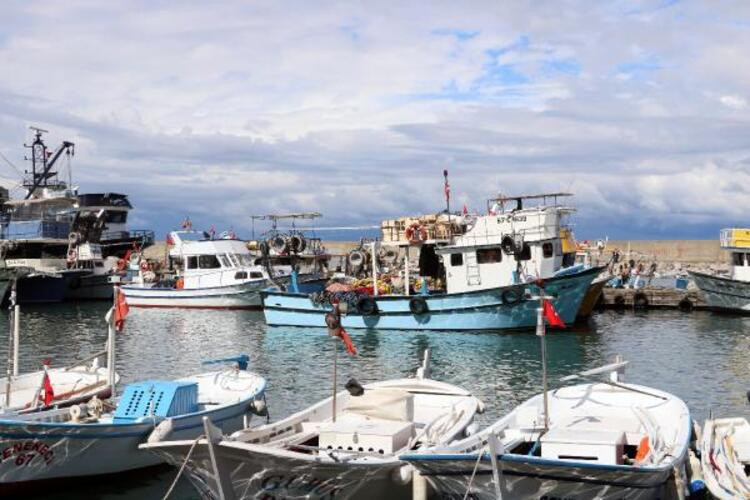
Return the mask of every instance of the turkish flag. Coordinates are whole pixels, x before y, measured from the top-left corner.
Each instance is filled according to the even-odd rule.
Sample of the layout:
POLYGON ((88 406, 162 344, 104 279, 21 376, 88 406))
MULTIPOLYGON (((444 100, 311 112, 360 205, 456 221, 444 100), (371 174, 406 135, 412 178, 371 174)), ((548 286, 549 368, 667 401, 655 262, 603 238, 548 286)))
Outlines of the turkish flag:
POLYGON ((352 341, 348 333, 343 327, 340 327, 338 332, 336 335, 344 342, 347 352, 351 355, 357 355, 357 350, 352 341))
POLYGON ((566 326, 562 319, 560 317, 555 310, 552 304, 549 300, 545 299, 543 302, 543 313, 546 319, 550 326, 555 327, 565 328, 566 326))
POLYGON ((116 298, 114 310, 114 322, 116 331, 122 332, 124 327, 125 322, 125 318, 129 312, 129 307, 126 301, 125 295, 121 291, 118 286, 115 290, 116 298))
POLYGON ((39 393, 39 399, 43 402, 45 406, 49 406, 53 402, 54 398, 54 393, 50 379, 48 374, 46 370, 45 370, 42 383, 43 393, 39 393))

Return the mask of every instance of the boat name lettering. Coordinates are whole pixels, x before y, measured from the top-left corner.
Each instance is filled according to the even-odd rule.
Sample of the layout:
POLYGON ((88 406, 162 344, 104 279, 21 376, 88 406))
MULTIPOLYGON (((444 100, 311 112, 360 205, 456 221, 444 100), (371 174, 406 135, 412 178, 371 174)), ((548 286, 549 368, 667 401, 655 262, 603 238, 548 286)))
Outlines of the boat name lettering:
POLYGON ((4 463, 8 460, 15 458, 14 462, 18 466, 23 466, 27 465, 38 456, 42 458, 47 466, 52 462, 54 456, 54 452, 48 445, 40 441, 32 440, 12 444, 3 449, 0 455, 0 463, 4 463))
POLYGON ((288 477, 281 475, 270 475, 263 478, 261 485, 262 490, 264 494, 259 498, 268 499, 289 497, 292 493, 296 496, 302 493, 307 494, 312 494, 317 498, 335 498, 340 489, 328 480, 319 479, 308 475, 300 477, 288 477))
POLYGON ((513 221, 514 222, 524 222, 528 219, 525 215, 517 216, 510 215, 506 216, 500 216, 497 218, 497 222, 500 223, 509 222, 513 221))

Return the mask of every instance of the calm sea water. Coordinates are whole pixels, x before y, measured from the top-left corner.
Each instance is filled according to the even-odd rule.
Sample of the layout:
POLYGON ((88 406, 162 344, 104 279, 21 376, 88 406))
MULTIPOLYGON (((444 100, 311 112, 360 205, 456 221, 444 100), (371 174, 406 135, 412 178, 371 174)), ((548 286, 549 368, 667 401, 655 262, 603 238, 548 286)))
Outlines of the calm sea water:
MULTIPOLYGON (((564 332, 550 332, 547 338, 551 380, 610 362, 619 353, 631 362, 626 372, 626 380, 669 391, 685 400, 698 421, 709 415, 750 415, 745 393, 750 387, 750 317, 738 317, 701 312, 653 311, 638 313, 606 312, 594 315, 588 323, 564 332)), ((251 368, 268 378, 268 403, 272 421, 326 397, 331 393, 332 341, 322 329, 266 328, 261 312, 194 311, 134 309, 128 318, 126 328, 117 338, 117 365, 123 384, 148 378, 173 378, 202 371, 200 361, 247 352, 251 359, 251 368)), ((353 332, 352 337, 360 353, 357 357, 338 356, 340 382, 354 376, 362 383, 414 374, 425 348, 432 348, 432 377, 470 389, 487 403, 487 411, 480 417, 482 425, 492 421, 541 390, 540 344, 533 332, 498 333, 394 332, 353 332)), ((49 357, 57 367, 101 349, 107 337, 104 319, 107 303, 86 303, 26 308, 22 313, 21 361, 24 371, 39 369, 41 360, 49 357)), ((161 499, 175 475, 175 470, 166 468, 114 479, 77 481, 72 489, 59 488, 46 492, 45 498, 161 499)), ((172 498, 197 498, 187 481, 181 480, 172 498)), ((7 355, 7 334, 0 337, 0 368, 4 374, 7 355)), ((7 325, 7 316, 0 316, 0 325, 7 325)))

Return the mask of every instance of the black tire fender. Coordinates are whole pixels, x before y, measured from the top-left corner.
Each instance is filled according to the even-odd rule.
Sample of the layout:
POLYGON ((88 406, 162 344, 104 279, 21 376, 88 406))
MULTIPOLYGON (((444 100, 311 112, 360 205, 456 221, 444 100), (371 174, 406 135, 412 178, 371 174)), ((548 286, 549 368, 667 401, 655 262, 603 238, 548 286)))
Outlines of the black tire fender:
POLYGON ((512 305, 520 302, 523 298, 523 294, 516 289, 509 289, 502 292, 501 297, 504 304, 512 305))
POLYGON ((357 302, 357 311, 361 314, 365 316, 378 314, 378 309, 377 304, 373 298, 368 296, 360 298, 357 302))
POLYGON ((678 309, 683 312, 692 312, 694 306, 692 302, 688 297, 684 297, 679 301, 678 305, 678 309))
POLYGON ((614 306, 616 309, 620 309, 624 308, 625 304, 625 299, 623 295, 619 294, 614 297, 613 302, 614 306))
POLYGON ((648 308, 649 304, 649 300, 645 293, 641 292, 637 292, 633 298, 633 305, 634 309, 644 309, 648 308))
POLYGON ((429 310, 428 306, 425 299, 421 297, 412 297, 409 302, 409 308, 413 315, 421 315, 426 314, 429 310))

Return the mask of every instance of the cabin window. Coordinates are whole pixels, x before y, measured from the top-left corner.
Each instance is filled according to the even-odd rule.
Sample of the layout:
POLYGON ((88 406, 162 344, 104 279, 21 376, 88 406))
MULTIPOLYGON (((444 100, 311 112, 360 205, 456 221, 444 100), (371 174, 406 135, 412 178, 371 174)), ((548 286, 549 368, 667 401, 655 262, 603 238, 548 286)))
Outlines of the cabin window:
POLYGON ((125 223, 127 219, 127 212, 123 211, 106 211, 105 216, 106 222, 111 223, 125 223))
POLYGON ((263 274, 260 272, 251 272, 250 275, 251 278, 263 278, 263 274))
POLYGON ((452 267, 461 266, 463 265, 463 254, 461 253, 450 254, 450 262, 452 267))
POLYGON ((736 266, 744 266, 743 259, 744 254, 735 252, 736 253, 732 253, 733 259, 733 265, 736 266))
POLYGON ((216 255, 200 255, 198 258, 199 267, 202 269, 213 269, 220 268, 221 266, 218 259, 217 259, 216 255))
POLYGON ((531 258, 531 247, 526 243, 524 243, 521 252, 516 254, 515 256, 517 261, 521 261, 530 260, 531 258))
POLYGON ((477 263, 479 264, 483 264, 498 263, 502 261, 502 252, 500 248, 487 248, 483 249, 479 249, 476 251, 477 263))
POLYGON ((546 242, 542 244, 543 257, 545 258, 549 258, 553 256, 554 252, 554 248, 552 243, 550 242, 546 242))
POLYGON ((232 267, 232 266, 229 260, 226 256, 222 255, 219 255, 217 256, 221 263, 222 267, 226 267, 227 268, 232 267))
POLYGON ((186 269, 197 269, 198 267, 198 257, 196 256, 188 256, 186 260, 186 269))
POLYGON ((240 271, 235 274, 234 278, 238 280, 245 279, 247 279, 247 272, 243 271, 240 271))

